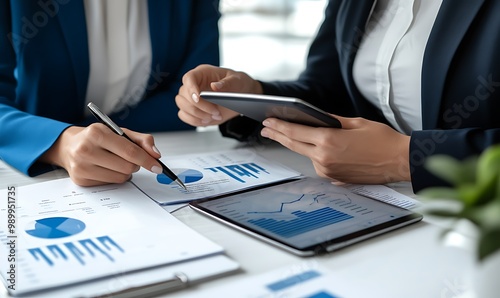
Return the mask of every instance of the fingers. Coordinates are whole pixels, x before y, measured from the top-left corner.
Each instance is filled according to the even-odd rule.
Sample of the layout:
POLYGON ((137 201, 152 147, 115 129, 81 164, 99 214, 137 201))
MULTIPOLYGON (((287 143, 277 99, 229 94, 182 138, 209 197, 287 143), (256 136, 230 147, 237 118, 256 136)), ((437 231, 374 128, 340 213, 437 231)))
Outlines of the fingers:
POLYGON ((275 140, 294 151, 310 158, 319 176, 333 178, 343 182, 353 183, 376 184, 398 181, 410 181, 411 177, 408 163, 410 137, 396 131, 387 125, 361 118, 346 118, 337 116, 343 127, 342 129, 332 128, 316 128, 290 123, 273 118, 267 119, 262 123, 266 126, 260 134, 275 140))
POLYGON ((159 157, 159 153, 156 153, 153 148, 154 142, 153 137, 149 135, 137 133, 129 130, 124 130, 126 133, 136 144, 127 139, 112 132, 106 127, 99 126, 98 128, 93 128, 91 124, 87 132, 91 139, 97 140, 101 139, 100 134, 103 134, 102 141, 94 142, 96 150, 94 160, 100 166, 123 173, 132 173, 136 166, 140 166, 154 173, 161 174, 161 166, 158 162, 155 157, 159 157), (105 152, 109 150, 110 156, 105 152), (99 147, 106 150, 99 150, 99 147))
POLYGON ((220 92, 235 92, 262 93, 262 88, 259 82, 254 80, 249 76, 242 72, 237 72, 229 69, 207 65, 201 65, 183 75, 183 83, 175 100, 179 110, 178 116, 183 121, 194 126, 204 126, 221 124, 229 119, 238 115, 238 113, 206 101, 200 96, 200 92, 204 90, 208 90, 220 92))
POLYGON ((262 136, 266 137, 278 142, 284 146, 302 155, 309 156, 314 148, 316 147, 314 140, 317 134, 317 130, 321 129, 298 124, 291 123, 273 118, 268 118, 263 123, 264 127, 261 132, 262 136))
POLYGON ((274 118, 269 118, 263 121, 264 128, 261 132, 262 136, 270 138, 274 140, 279 141, 287 142, 287 139, 296 141, 304 143, 314 144, 318 142, 318 137, 325 133, 326 130, 332 130, 332 128, 314 127, 293 123, 281 120, 274 118))
POLYGON ((126 133, 127 137, 128 136, 138 145, 143 149, 151 156, 156 159, 161 157, 161 153, 155 145, 154 138, 151 134, 144 134, 132 131, 128 129, 124 128, 121 129, 126 133))
POLYGON ((176 97, 176 103, 179 109, 179 115, 180 119, 189 124, 195 126, 202 126, 209 125, 213 121, 218 121, 222 120, 220 109, 218 109, 221 107, 199 98, 197 102, 194 102, 189 91, 187 91, 188 87, 182 86, 180 89, 179 93, 176 97))
POLYGON ((77 169, 73 169, 70 173, 70 177, 75 184, 82 186, 91 186, 108 184, 113 183, 123 183, 127 181, 131 178, 131 174, 126 174, 113 171, 109 169, 93 165, 87 164, 85 164, 89 167, 81 167, 77 169))

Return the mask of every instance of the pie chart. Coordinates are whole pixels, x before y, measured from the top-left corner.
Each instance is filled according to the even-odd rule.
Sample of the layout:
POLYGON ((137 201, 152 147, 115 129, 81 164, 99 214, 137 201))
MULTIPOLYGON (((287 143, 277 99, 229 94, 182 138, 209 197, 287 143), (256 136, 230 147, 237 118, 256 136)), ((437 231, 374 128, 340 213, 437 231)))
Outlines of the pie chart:
POLYGON ((51 217, 37 220, 30 223, 25 231, 30 235, 34 237, 48 239, 62 238, 71 236, 79 233, 83 231, 86 227, 85 223, 79 220, 71 218, 65 217, 51 217))
MULTIPOLYGON (((172 171, 176 174, 181 181, 186 184, 199 181, 203 178, 203 174, 199 171, 192 169, 173 169, 172 171)), ((157 175, 157 181, 162 184, 172 184, 173 180, 168 177, 164 174, 161 174, 157 175)))

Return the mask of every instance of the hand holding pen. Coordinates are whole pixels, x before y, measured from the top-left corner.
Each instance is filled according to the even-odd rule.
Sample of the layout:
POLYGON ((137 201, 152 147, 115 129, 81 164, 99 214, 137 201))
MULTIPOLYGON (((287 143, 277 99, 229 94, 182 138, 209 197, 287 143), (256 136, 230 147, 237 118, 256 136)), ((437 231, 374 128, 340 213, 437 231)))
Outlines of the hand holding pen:
POLYGON ((57 140, 47 140, 50 147, 39 158, 40 165, 44 163, 61 167, 65 169, 74 183, 81 186, 90 186, 125 182, 130 179, 131 175, 142 167, 157 174, 162 173, 162 165, 156 160, 162 156, 155 147, 153 136, 124 129, 123 130, 136 144, 117 134, 106 126, 100 123, 95 123, 86 127, 74 126, 68 127, 58 136, 57 140))
MULTIPOLYGON (((100 122, 104 124, 115 133, 120 136, 123 137, 132 143, 139 146, 134 140, 133 140, 117 125, 105 114, 94 104, 91 101, 87 106, 91 112, 100 122)), ((174 181, 180 186, 187 190, 186 186, 183 183, 169 168, 158 159, 157 160, 161 168, 159 170, 157 166, 152 166, 151 171, 157 174, 161 174, 162 173, 174 181)), ((159 154, 158 150, 154 146, 153 149, 154 151, 159 154)))

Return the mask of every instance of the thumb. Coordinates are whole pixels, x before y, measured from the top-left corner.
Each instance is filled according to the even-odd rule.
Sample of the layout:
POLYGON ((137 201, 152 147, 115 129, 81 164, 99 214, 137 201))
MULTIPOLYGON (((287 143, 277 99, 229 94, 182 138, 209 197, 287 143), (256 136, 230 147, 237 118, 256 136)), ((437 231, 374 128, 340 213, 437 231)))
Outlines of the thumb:
POLYGON ((242 75, 244 74, 237 72, 228 75, 218 81, 210 83, 210 86, 213 91, 222 92, 243 92, 247 91, 246 85, 247 86, 254 80, 246 75, 242 75))
POLYGON ((213 91, 222 92, 228 92, 232 91, 231 88, 231 83, 229 78, 224 78, 219 81, 210 83, 210 86, 213 91))
POLYGON ((339 116, 334 114, 329 114, 334 118, 335 118, 340 121, 341 124, 343 129, 354 129, 359 127, 360 125, 360 118, 351 118, 339 116))

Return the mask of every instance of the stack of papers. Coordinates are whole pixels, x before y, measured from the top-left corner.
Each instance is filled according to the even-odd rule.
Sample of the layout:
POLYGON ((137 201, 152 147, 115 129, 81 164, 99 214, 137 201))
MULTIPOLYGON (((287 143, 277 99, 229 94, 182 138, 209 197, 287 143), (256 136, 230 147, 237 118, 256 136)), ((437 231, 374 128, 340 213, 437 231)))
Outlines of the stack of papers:
MULTIPOLYGON (((147 197, 131 183, 84 188, 74 185, 68 178, 16 188, 16 199, 11 201, 13 206, 3 205, 0 210, 0 273, 11 295, 21 295, 111 277, 117 278, 132 272, 140 272, 149 268, 159 268, 172 264, 179 264, 223 254, 223 248, 205 238, 182 223, 147 197)), ((235 270, 238 266, 234 263, 223 262, 204 269, 215 272, 235 270)), ((0 198, 8 198, 8 188, 0 191, 0 198)), ((121 284, 119 289, 127 288, 127 284, 121 284)), ((161 276, 163 280, 170 276, 161 276)), ((105 288, 110 290, 110 283, 105 288)))

